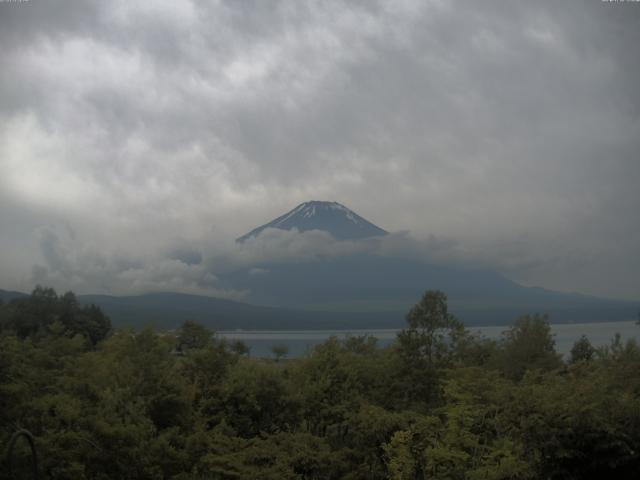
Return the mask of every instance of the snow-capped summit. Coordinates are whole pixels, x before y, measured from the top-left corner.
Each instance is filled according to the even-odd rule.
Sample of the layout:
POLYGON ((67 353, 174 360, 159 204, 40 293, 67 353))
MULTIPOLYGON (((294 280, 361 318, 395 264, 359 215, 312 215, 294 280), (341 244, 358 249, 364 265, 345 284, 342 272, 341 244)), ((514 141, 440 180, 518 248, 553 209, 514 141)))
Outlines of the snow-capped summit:
POLYGON ((330 233, 334 238, 342 240, 347 239, 358 239, 375 236, 385 235, 387 232, 366 220, 348 208, 336 202, 318 201, 309 201, 299 205, 292 210, 266 224, 261 226, 238 238, 237 242, 242 242, 249 238, 257 235, 267 228, 276 228, 285 230, 298 229, 299 231, 320 230, 330 233))

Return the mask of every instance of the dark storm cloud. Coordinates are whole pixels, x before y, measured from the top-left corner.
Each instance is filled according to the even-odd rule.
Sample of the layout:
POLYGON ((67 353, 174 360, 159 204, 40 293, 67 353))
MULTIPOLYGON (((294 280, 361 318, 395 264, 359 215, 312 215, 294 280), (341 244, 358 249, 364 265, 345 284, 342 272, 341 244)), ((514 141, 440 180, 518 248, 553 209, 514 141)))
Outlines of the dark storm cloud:
POLYGON ((389 231, 411 230, 412 236, 395 235, 378 248, 385 252, 408 251, 416 258, 491 266, 527 284, 639 299, 640 237, 638 182, 640 175, 640 64, 636 48, 640 40, 640 6, 631 3, 583 2, 227 2, 156 1, 69 2, 32 0, 20 3, 0 3, 0 64, 0 220, 13 226, 0 232, 4 252, 0 288, 29 288, 35 277, 71 288, 122 292, 166 288, 217 294, 215 270, 259 260, 265 256, 298 258, 307 247, 338 253, 355 247, 284 235, 253 251, 238 251, 231 239, 311 198, 337 200, 389 231))

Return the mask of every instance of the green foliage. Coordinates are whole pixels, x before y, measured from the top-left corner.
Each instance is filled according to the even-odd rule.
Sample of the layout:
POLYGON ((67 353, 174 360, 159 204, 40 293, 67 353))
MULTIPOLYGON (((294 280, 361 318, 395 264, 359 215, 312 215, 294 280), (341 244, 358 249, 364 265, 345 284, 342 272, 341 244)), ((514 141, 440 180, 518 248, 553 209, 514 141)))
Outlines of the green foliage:
POLYGON ((400 430, 394 433, 389 443, 385 444, 383 448, 385 453, 389 475, 387 476, 391 480, 410 480, 415 479, 418 467, 412 447, 413 440, 413 436, 410 431, 400 430))
POLYGON ((452 358, 455 351, 456 343, 464 334, 464 326, 452 315, 448 313, 447 300, 446 294, 439 291, 427 291, 419 303, 414 306, 407 315, 408 328, 398 334, 398 340, 402 354, 406 356, 408 360, 431 367, 444 363, 452 358))
POLYGON ((548 317, 536 314, 519 318, 512 327, 503 333, 502 349, 503 348, 502 368, 506 375, 515 380, 521 379, 527 370, 538 369, 548 371, 557 368, 561 365, 560 355, 555 352, 555 341, 551 332, 548 317))
POLYGON ((411 309, 407 316, 408 327, 400 332, 397 337, 397 348, 402 364, 401 369, 397 375, 399 389, 404 391, 403 402, 408 405, 422 402, 431 403, 436 400, 439 393, 439 379, 438 370, 448 365, 454 360, 460 341, 465 338, 466 333, 463 325, 452 315, 448 313, 447 296, 441 291, 427 291, 423 296, 420 302, 411 309))
POLYGON ((269 364, 244 360, 239 362, 230 369, 220 394, 217 410, 219 422, 225 421, 239 436, 248 438, 253 437, 261 433, 275 433, 294 430, 299 421, 298 414, 298 404, 289 384, 284 377, 280 368, 269 364))
POLYGON ((638 398, 632 399, 612 384, 609 369, 600 366, 591 367, 583 363, 563 375, 542 374, 529 374, 525 376, 520 386, 513 391, 514 401, 505 413, 505 425, 516 425, 525 448, 525 454, 534 460, 535 469, 541 478, 633 478, 633 469, 638 468, 638 435, 627 427, 638 423, 638 398), (634 411, 629 410, 630 404, 635 404, 634 411))
POLYGON ((582 335, 574 344, 570 352, 570 363, 574 363, 582 361, 588 361, 592 360, 597 350, 592 346, 590 342, 586 336, 582 335))
POLYGON ((37 286, 29 297, 13 300, 3 307, 0 317, 0 330, 10 330, 21 338, 44 336, 55 334, 70 337, 81 335, 86 338, 91 345, 95 345, 109 335, 111 331, 111 322, 96 305, 80 306, 73 292, 68 292, 61 296, 57 295, 53 289, 37 286))
POLYGON ((240 340, 235 340, 230 343, 230 349, 235 353, 242 356, 243 355, 249 356, 250 354, 250 347, 240 340))
POLYGON ((509 434, 501 428, 501 409, 511 401, 505 390, 510 384, 499 376, 498 372, 474 368, 461 368, 448 372, 448 377, 444 382, 443 405, 433 411, 414 420, 407 429, 396 432, 390 442, 385 445, 385 455, 391 478, 423 478, 446 479, 488 478, 492 479, 535 478, 532 468, 522 455, 523 449, 517 437, 509 434))
MULTIPOLYGON (((149 330, 91 334, 91 325, 99 325, 99 315, 78 305, 72 293, 58 297, 51 289, 38 288, 30 298, 0 306, 0 446, 4 448, 15 429, 26 428, 36 437, 42 479, 341 479, 346 480, 425 479, 470 480, 615 478, 636 479, 640 466, 640 349, 634 341, 623 343, 617 335, 609 346, 593 351, 584 339, 577 341, 570 362, 564 366, 556 353, 546 318, 537 316, 521 318, 498 344, 468 333, 447 311, 445 294, 429 291, 408 316, 408 327, 389 348, 379 348, 372 337, 331 338, 303 358, 284 361, 248 358, 245 349, 226 343, 197 324, 188 321, 178 335, 186 350, 176 356, 176 336, 149 330)), ((0 466, 0 480, 7 479, 6 469, 0 466)))
POLYGON ((206 327, 196 322, 187 319, 180 328, 177 340, 179 350, 192 350, 206 348, 212 342, 213 333, 206 327))

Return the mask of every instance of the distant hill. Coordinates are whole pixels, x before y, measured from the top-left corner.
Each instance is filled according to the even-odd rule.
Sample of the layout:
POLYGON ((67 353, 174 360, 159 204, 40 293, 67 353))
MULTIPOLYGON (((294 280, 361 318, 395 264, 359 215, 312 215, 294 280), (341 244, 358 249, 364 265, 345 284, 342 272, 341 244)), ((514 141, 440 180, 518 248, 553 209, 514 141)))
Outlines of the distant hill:
POLYGON ((292 210, 266 224, 256 228, 235 240, 241 242, 256 236, 267 228, 273 228, 285 230, 296 229, 301 232, 313 230, 320 230, 328 232, 335 238, 340 240, 364 238, 383 235, 389 233, 363 218, 348 208, 336 202, 318 201, 311 201, 300 204, 292 210))
POLYGON ((579 294, 557 292, 540 288, 524 287, 495 272, 479 269, 465 269, 431 265, 411 260, 370 255, 353 255, 351 256, 306 263, 261 265, 261 273, 257 275, 247 268, 220 276, 226 287, 250 291, 247 299, 250 303, 324 312, 363 312, 376 313, 385 312, 401 317, 416 303, 425 290, 438 289, 448 293, 450 310, 469 325, 495 325, 511 323, 521 315, 537 312, 550 314, 552 322, 578 322, 634 320, 638 307, 638 303, 605 299, 579 294))
MULTIPOLYGON (((550 314, 553 322, 581 322, 629 320, 635 318, 638 307, 637 303, 612 300, 583 295, 522 286, 495 272, 484 269, 468 269, 431 265, 415 260, 359 254, 335 258, 322 258, 315 261, 291 263, 265 263, 217 275, 225 288, 248 291, 247 302, 277 307, 322 312, 327 316, 349 312, 402 318, 411 306, 415 304, 425 290, 437 289, 448 293, 450 309, 469 325, 509 324, 521 315, 537 312, 550 314)), ((294 229, 304 231, 313 229, 326 231, 335 238, 355 240, 388 233, 338 203, 310 201, 238 238, 239 243, 257 235, 267 228, 294 229)))
POLYGON ((328 315, 324 312, 319 312, 259 306, 245 303, 209 297, 175 293, 152 293, 136 296, 79 295, 79 301, 84 304, 96 304, 110 317, 114 325, 119 327, 130 326, 138 327, 149 326, 160 328, 177 328, 184 320, 195 320, 217 330, 251 329, 256 330, 334 329, 351 328, 395 328, 403 325, 404 319, 402 315, 386 312, 381 312, 373 314, 365 312, 333 312, 328 315))
MULTIPOLYGON (((175 293, 155 293, 133 296, 81 295, 77 297, 82 304, 97 304, 109 316, 116 327, 136 327, 152 326, 163 329, 177 328, 184 321, 188 319, 200 322, 215 330, 319 330, 401 328, 405 326, 405 315, 410 307, 418 301, 421 293, 416 291, 416 296, 399 301, 403 297, 383 296, 357 301, 345 296, 343 301, 301 305, 285 308, 263 306, 209 297, 175 293)), ((637 304, 630 302, 620 302, 570 294, 561 294, 540 289, 526 289, 532 296, 518 306, 516 295, 511 301, 487 296, 486 292, 477 297, 450 296, 450 310, 469 326, 510 324, 521 315, 534 312, 548 312, 554 323, 633 320, 637 311, 637 304), (538 296, 535 304, 530 300, 538 296), (568 297, 575 297, 572 303, 568 297)), ((20 292, 8 292, 0 290, 0 297, 6 301, 28 296, 20 292)), ((299 293, 294 290, 291 295, 299 293)))
POLYGON ((12 291, 8 291, 0 289, 0 298, 3 302, 7 302, 13 299, 18 298, 29 296, 27 294, 20 292, 12 291))

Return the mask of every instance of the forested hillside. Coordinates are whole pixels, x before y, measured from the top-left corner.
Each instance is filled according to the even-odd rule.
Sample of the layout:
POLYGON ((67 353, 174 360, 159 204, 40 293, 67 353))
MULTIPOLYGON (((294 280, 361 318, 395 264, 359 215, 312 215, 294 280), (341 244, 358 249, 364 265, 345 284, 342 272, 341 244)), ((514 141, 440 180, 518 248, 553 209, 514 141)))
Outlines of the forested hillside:
MULTIPOLYGON (((41 478, 64 479, 494 479, 531 479, 636 478, 640 467, 640 349, 633 340, 623 345, 616 336, 606 348, 594 349, 585 337, 577 341, 568 360, 556 354, 547 318, 535 315, 521 318, 496 342, 470 334, 448 311, 445 294, 430 290, 407 315, 407 324, 392 346, 380 349, 372 337, 332 338, 302 359, 254 359, 243 345, 225 343, 204 327, 189 321, 177 332, 113 330, 107 317, 96 307, 78 305, 72 292, 59 297, 53 290, 37 288, 31 296, 0 304, 0 446, 5 453, 12 433, 24 427, 34 435, 41 478)), ((19 440, 12 459, 15 478, 26 478, 31 463, 27 444, 19 440)), ((8 461, 3 455, 0 479, 10 478, 8 461)))

